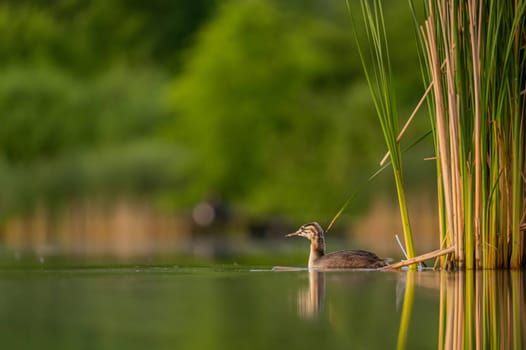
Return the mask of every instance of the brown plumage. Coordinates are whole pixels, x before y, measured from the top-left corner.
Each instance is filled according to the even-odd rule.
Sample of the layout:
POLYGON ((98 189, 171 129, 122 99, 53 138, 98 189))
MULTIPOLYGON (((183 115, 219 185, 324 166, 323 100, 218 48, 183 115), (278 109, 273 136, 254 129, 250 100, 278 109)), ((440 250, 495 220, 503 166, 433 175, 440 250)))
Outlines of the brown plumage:
POLYGON ((325 254, 324 229, 316 222, 312 222, 301 226, 296 232, 286 235, 286 237, 300 236, 309 239, 311 243, 308 268, 333 269, 350 269, 363 268, 374 269, 387 266, 386 260, 379 257, 375 254, 371 252, 363 250, 346 250, 325 254))

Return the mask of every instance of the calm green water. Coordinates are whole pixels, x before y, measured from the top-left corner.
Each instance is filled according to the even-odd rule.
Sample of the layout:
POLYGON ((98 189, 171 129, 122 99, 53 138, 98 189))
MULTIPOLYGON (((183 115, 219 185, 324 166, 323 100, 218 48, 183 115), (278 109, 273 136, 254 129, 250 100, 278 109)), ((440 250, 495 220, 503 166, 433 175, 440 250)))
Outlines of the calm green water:
MULTIPOLYGON (((256 271, 246 268, 173 268, 140 267, 134 268, 0 270, 0 335, 3 347, 7 349, 277 349, 392 349, 396 347, 403 301, 406 272, 342 272, 310 273, 306 271, 275 272, 266 270, 256 271)), ((407 334, 407 349, 437 349, 439 310, 439 285, 436 272, 420 272, 417 277, 410 325, 407 334)))

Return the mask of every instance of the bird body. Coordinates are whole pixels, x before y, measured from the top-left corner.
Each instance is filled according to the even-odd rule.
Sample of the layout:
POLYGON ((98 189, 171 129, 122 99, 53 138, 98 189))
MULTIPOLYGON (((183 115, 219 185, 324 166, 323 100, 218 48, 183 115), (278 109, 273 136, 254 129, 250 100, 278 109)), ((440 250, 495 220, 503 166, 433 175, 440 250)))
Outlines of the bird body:
POLYGON ((286 237, 300 236, 309 239, 311 243, 308 268, 331 269, 356 269, 361 268, 374 269, 383 267, 388 265, 386 259, 382 259, 374 253, 363 250, 344 250, 331 253, 325 255, 325 245, 323 228, 316 222, 312 222, 301 226, 296 232, 286 235, 286 237))

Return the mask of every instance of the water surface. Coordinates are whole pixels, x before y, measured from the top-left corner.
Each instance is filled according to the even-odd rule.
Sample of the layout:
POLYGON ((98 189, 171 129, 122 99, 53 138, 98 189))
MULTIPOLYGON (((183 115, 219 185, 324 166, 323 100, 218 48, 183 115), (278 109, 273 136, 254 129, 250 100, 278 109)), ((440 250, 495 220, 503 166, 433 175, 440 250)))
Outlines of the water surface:
MULTIPOLYGON (((213 268, 141 267, 70 269, 25 269, 0 271, 0 321, 2 325, 0 334, 4 348, 61 349, 246 349, 266 349, 317 348, 388 349, 396 347, 405 287, 406 272, 375 272, 357 271, 321 272, 297 271, 275 272, 264 269, 219 267, 213 268)), ((435 272, 422 272, 418 274, 407 342, 407 348, 437 349, 439 310, 439 285, 435 272)))

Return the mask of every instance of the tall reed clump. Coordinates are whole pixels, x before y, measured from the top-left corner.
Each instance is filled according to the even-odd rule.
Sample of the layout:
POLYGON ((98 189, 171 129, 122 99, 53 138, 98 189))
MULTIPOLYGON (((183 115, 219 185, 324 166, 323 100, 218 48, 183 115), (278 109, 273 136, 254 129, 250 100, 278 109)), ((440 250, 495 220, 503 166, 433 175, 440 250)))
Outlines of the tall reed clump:
MULTIPOLYGON (((398 135, 398 121, 395 92, 392 84, 391 67, 386 32, 381 4, 380 0, 375 0, 370 3, 366 0, 361 0, 361 7, 365 30, 367 36, 369 51, 366 55, 362 48, 363 44, 358 42, 358 50, 380 124, 389 153, 395 181, 400 210, 407 256, 411 258, 415 256, 413 240, 405 193, 403 176, 402 157, 398 135)), ((348 0, 347 5, 352 16, 351 6, 348 0)))
MULTIPOLYGON (((427 89, 422 98, 427 98, 436 153, 438 205, 442 252, 451 254, 441 259, 440 263, 443 268, 518 268, 523 265, 526 206, 525 118, 526 112, 526 0, 497 1, 493 0, 423 0, 424 18, 423 23, 419 23, 413 0, 408 0, 414 15, 421 52, 422 73, 427 89)), ((386 33, 380 0, 361 0, 362 14, 370 47, 369 56, 365 57, 359 42, 359 52, 388 148, 394 173, 408 254, 410 258, 414 252, 404 192, 400 146, 397 134, 397 118, 386 33)))
POLYGON ((526 0, 505 1, 463 0, 440 1, 428 0, 425 6, 425 22, 417 27, 423 56, 423 74, 427 84, 432 86, 430 109, 435 145, 437 163, 439 207, 444 245, 455 247, 455 253, 442 261, 443 266, 462 268, 517 268, 523 265, 524 249, 525 185, 525 167, 526 29, 526 0))

